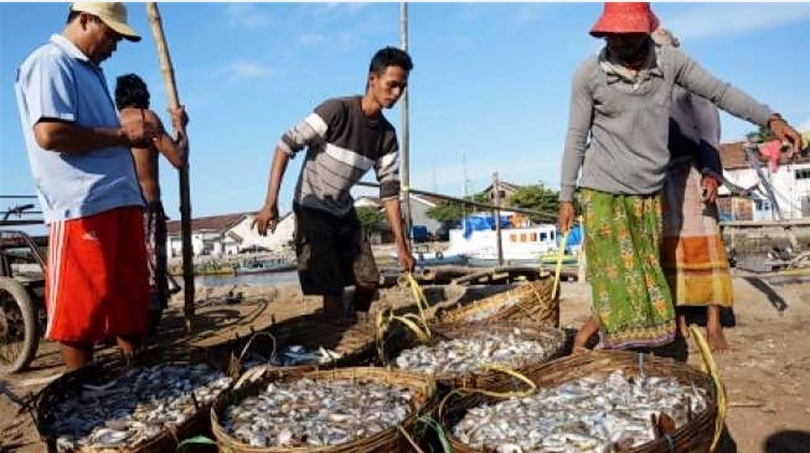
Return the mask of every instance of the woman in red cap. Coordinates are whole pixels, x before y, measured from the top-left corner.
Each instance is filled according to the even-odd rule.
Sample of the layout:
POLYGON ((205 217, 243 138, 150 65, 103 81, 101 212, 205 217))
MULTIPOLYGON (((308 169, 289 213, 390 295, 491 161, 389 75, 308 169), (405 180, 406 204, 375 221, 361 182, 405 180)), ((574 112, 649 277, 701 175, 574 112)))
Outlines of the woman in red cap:
POLYGON ((675 338, 676 326, 672 296, 661 266, 662 220, 661 193, 670 156, 668 148, 669 117, 673 89, 677 85, 709 100, 728 113, 761 126, 768 126, 777 139, 790 141, 799 150, 800 136, 779 114, 739 90, 713 76, 675 47, 656 47, 649 36, 660 24, 648 3, 606 3, 602 15, 590 31, 591 36, 605 39, 606 47, 583 63, 573 77, 569 123, 562 166, 559 227, 565 233, 572 225, 574 217, 573 197, 577 189, 584 216, 587 265, 592 288, 593 316, 579 332, 575 341, 575 349, 583 348, 592 334, 599 329, 604 348, 649 348, 667 344, 675 338))

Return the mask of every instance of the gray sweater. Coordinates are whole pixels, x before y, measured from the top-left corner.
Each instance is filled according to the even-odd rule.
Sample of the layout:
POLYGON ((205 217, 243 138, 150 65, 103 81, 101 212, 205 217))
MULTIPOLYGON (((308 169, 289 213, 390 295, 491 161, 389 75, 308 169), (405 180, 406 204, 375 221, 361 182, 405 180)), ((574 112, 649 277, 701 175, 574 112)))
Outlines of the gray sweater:
POLYGON ((615 194, 645 195, 655 193, 662 188, 670 155, 668 148, 669 122, 673 90, 676 84, 709 100, 728 113, 758 125, 765 125, 773 112, 769 107, 760 104, 740 90, 716 78, 701 67, 693 60, 675 48, 651 46, 651 55, 646 69, 642 70, 636 82, 630 80, 616 72, 606 69, 604 52, 587 60, 576 72, 573 79, 570 107, 570 114, 562 165, 560 201, 572 201, 580 168, 583 172, 578 186, 615 194))

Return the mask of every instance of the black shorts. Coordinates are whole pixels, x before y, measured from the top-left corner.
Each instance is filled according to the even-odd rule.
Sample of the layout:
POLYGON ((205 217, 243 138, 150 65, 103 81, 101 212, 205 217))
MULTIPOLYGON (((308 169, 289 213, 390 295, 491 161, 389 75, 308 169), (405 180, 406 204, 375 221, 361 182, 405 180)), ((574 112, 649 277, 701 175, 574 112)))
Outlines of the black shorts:
POLYGON ((344 287, 355 285, 371 288, 378 286, 379 275, 368 238, 361 226, 354 209, 344 216, 340 217, 320 210, 295 205, 295 240, 299 278, 302 291, 304 295, 342 296, 344 287))

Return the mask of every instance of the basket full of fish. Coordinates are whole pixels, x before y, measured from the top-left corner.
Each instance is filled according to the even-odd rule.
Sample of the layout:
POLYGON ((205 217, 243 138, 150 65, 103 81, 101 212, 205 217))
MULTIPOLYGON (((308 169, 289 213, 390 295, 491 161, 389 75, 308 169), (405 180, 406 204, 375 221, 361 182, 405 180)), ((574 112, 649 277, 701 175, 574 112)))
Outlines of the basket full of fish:
POLYGON ((450 325, 434 326, 429 342, 402 349, 392 361, 397 368, 433 376, 441 387, 487 389, 494 390, 515 386, 514 378, 501 370, 510 370, 520 374, 527 370, 541 366, 550 360, 563 354, 566 343, 566 335, 561 329, 542 327, 528 323, 504 320, 450 325))
POLYGON ((406 434, 424 411, 435 393, 435 382, 427 376, 387 368, 358 367, 314 371, 301 374, 270 370, 263 376, 246 381, 219 397, 211 409, 211 427, 220 450, 227 453, 314 452, 345 453, 377 452, 384 453, 401 451, 407 448, 406 434))
POLYGON ((41 391, 36 402, 36 426, 49 452, 111 452, 146 453, 172 451, 182 439, 208 431, 209 425, 209 410, 215 398, 233 384, 233 379, 227 372, 227 360, 189 359, 168 361, 149 361, 137 366, 130 366, 114 361, 96 362, 60 376, 41 391))
POLYGON ((592 453, 682 453, 708 450, 714 434, 717 411, 717 391, 710 375, 675 360, 622 351, 599 351, 559 359, 525 375, 536 385, 535 390, 516 397, 505 398, 471 393, 456 399, 449 398, 438 415, 455 452, 463 453, 552 453, 569 452, 592 453))
POLYGON ((490 320, 517 320, 535 323, 542 326, 551 327, 559 327, 559 297, 552 297, 554 281, 552 275, 547 273, 540 276, 535 280, 513 284, 508 290, 473 300, 468 303, 460 302, 457 306, 438 313, 438 322, 444 324, 475 322, 490 320))

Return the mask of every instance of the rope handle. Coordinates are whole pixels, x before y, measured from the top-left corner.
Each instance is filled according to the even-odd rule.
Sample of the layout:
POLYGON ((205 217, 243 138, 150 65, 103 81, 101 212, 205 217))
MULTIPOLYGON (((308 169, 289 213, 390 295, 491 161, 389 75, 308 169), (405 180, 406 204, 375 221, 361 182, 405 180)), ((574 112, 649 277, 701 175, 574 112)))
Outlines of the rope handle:
POLYGON ((715 433, 709 451, 714 452, 716 448, 723 430, 727 407, 727 402, 725 388, 720 376, 710 348, 704 337, 694 325, 690 325, 690 331, 701 354, 703 370, 711 376, 717 389, 717 396, 718 412, 715 424, 715 433))
POLYGON ((237 370, 241 370, 242 361, 256 338, 260 336, 264 336, 268 337, 272 340, 273 348, 270 357, 271 362, 276 358, 277 346, 277 342, 274 336, 268 332, 255 332, 250 338, 243 348, 239 356, 236 361, 237 370))
POLYGON ((411 272, 407 272, 407 278, 418 309, 420 315, 422 319, 424 325, 427 326, 427 318, 425 311, 430 309, 428 302, 423 290, 416 279, 411 272))
POLYGON ((452 446, 448 440, 446 435, 444 426, 439 422, 429 415, 424 415, 416 419, 416 423, 420 423, 425 425, 429 428, 431 428, 436 432, 440 445, 441 443, 442 453, 453 453, 453 449, 452 446))
POLYGON ((200 435, 184 440, 178 444, 175 450, 175 453, 185 453, 191 446, 196 445, 204 445, 217 446, 217 444, 214 440, 202 435, 200 435))
POLYGON ((410 434, 400 425, 396 425, 396 426, 399 431, 413 448, 417 453, 424 453, 424 452, 418 445, 414 440, 410 434))
POLYGON ((560 280, 562 264, 564 258, 565 248, 570 233, 570 229, 564 233, 562 238, 561 245, 558 249, 557 259, 556 261, 554 277, 554 285, 553 285, 551 297, 553 301, 557 296, 557 290, 560 280))
POLYGON ((475 393, 487 396, 506 399, 509 398, 522 398, 530 395, 535 392, 537 388, 536 384, 527 377, 520 373, 504 365, 495 363, 485 364, 482 367, 487 370, 501 372, 516 378, 521 381, 528 384, 529 390, 500 392, 466 387, 453 390, 444 397, 438 407, 438 414, 441 420, 445 402, 454 394, 458 394, 463 395, 464 393, 473 394, 475 393))

